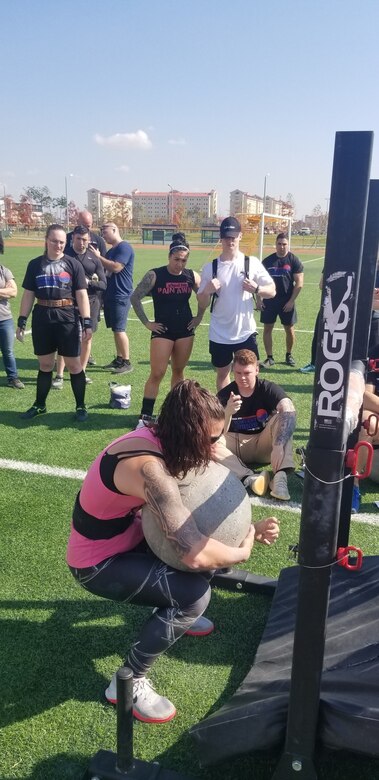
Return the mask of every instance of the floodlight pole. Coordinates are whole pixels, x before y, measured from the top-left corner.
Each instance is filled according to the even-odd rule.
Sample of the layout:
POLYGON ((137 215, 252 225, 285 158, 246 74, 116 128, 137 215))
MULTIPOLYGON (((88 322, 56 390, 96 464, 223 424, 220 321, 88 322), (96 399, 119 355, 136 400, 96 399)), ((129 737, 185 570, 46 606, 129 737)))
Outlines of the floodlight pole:
POLYGON ((322 347, 317 354, 309 443, 307 452, 299 547, 299 581, 287 730, 284 752, 274 773, 272 780, 318 780, 313 760, 317 729, 331 573, 331 567, 336 561, 337 535, 346 445, 345 420, 347 389, 350 370, 366 215, 373 132, 340 132, 336 134, 328 231, 326 245, 320 340, 322 347))
POLYGON ((170 188, 169 201, 171 200, 170 216, 171 224, 173 224, 174 214, 174 205, 173 194, 174 190, 171 184, 166 185, 170 188))
POLYGON ((66 229, 68 232, 69 228, 69 217, 68 198, 68 189, 67 176, 65 176, 65 189, 66 209, 66 229))
POLYGON ((260 231, 259 259, 261 262, 263 255, 264 233, 264 220, 266 208, 266 195, 267 179, 270 175, 270 173, 266 173, 264 179, 263 202, 262 204, 263 208, 261 216, 260 231))
POLYGON ((263 201, 263 214, 265 213, 266 209, 266 193, 267 179, 270 175, 270 173, 266 173, 264 178, 264 182, 263 201))
POLYGON ((7 217, 6 198, 6 188, 4 183, 3 185, 3 190, 4 196, 3 194, 4 206, 4 222, 5 228, 6 230, 8 226, 7 223, 7 217))

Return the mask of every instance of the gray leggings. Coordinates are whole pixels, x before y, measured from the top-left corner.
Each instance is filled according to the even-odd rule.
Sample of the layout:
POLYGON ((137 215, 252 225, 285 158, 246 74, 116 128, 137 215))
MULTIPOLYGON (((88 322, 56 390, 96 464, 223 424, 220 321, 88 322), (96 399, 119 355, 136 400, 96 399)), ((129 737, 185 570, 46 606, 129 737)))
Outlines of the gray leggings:
POLYGON ((71 572, 80 585, 95 595, 115 601, 119 601, 157 608, 143 625, 125 660, 125 665, 131 668, 135 677, 140 677, 146 674, 158 656, 164 652, 185 633, 204 612, 210 600, 211 592, 209 581, 213 572, 189 573, 171 568, 155 556, 144 542, 132 550, 109 558, 95 566, 84 569, 70 568, 71 572))

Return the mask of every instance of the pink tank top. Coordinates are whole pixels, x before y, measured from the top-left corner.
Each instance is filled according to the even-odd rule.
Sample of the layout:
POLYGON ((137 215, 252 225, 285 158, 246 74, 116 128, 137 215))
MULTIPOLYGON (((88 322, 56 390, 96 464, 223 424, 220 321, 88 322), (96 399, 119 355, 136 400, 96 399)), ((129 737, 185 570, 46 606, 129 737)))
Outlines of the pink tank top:
MULTIPOLYGON (((86 568, 96 565, 108 557, 133 549, 143 539, 143 535, 139 509, 145 503, 141 498, 122 494, 106 486, 101 478, 100 467, 103 458, 107 451, 116 444, 125 440, 136 439, 136 454, 144 452, 143 439, 155 444, 161 452, 160 442, 149 428, 143 428, 126 434, 118 438, 105 448, 91 465, 85 478, 80 493, 80 505, 84 511, 98 520, 104 521, 125 516, 134 509, 137 510, 134 520, 126 530, 108 539, 90 539, 82 535, 71 525, 71 530, 68 542, 66 558, 68 565, 77 568, 86 568)), ((118 463, 122 458, 122 450, 118 454, 118 463)))

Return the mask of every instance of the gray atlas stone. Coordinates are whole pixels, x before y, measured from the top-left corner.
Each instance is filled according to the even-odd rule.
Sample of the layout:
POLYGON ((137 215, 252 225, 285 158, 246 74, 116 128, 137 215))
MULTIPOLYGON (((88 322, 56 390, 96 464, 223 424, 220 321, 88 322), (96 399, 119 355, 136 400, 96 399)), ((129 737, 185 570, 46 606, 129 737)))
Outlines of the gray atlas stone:
MULTIPOLYGON (((192 470, 188 472, 185 478, 177 480, 183 504, 190 510, 199 530, 204 536, 211 537, 233 547, 239 546, 247 534, 251 523, 251 505, 244 487, 238 478, 225 467, 220 464, 211 461, 207 467, 199 471, 192 470)), ((175 568, 183 570, 189 570, 178 559, 173 545, 165 536, 158 523, 156 516, 146 504, 142 511, 142 524, 144 535, 150 547, 157 556, 166 563, 175 568)))

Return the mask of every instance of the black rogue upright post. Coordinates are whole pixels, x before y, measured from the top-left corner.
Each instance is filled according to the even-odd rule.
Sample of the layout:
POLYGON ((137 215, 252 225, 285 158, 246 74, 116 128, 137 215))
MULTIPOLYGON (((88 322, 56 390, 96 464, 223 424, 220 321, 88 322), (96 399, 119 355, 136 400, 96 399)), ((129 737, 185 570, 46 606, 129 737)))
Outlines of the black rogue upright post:
POLYGON ((340 132, 336 134, 322 299, 322 314, 320 326, 321 346, 317 354, 309 445, 307 449, 298 561, 300 569, 289 708, 285 749, 273 776, 274 780, 313 780, 317 778, 313 760, 319 706, 320 688, 325 642, 325 630, 330 587, 331 567, 336 558, 336 546, 346 443, 344 432, 344 422, 356 311, 358 288, 366 214, 373 134, 369 132, 340 132))

